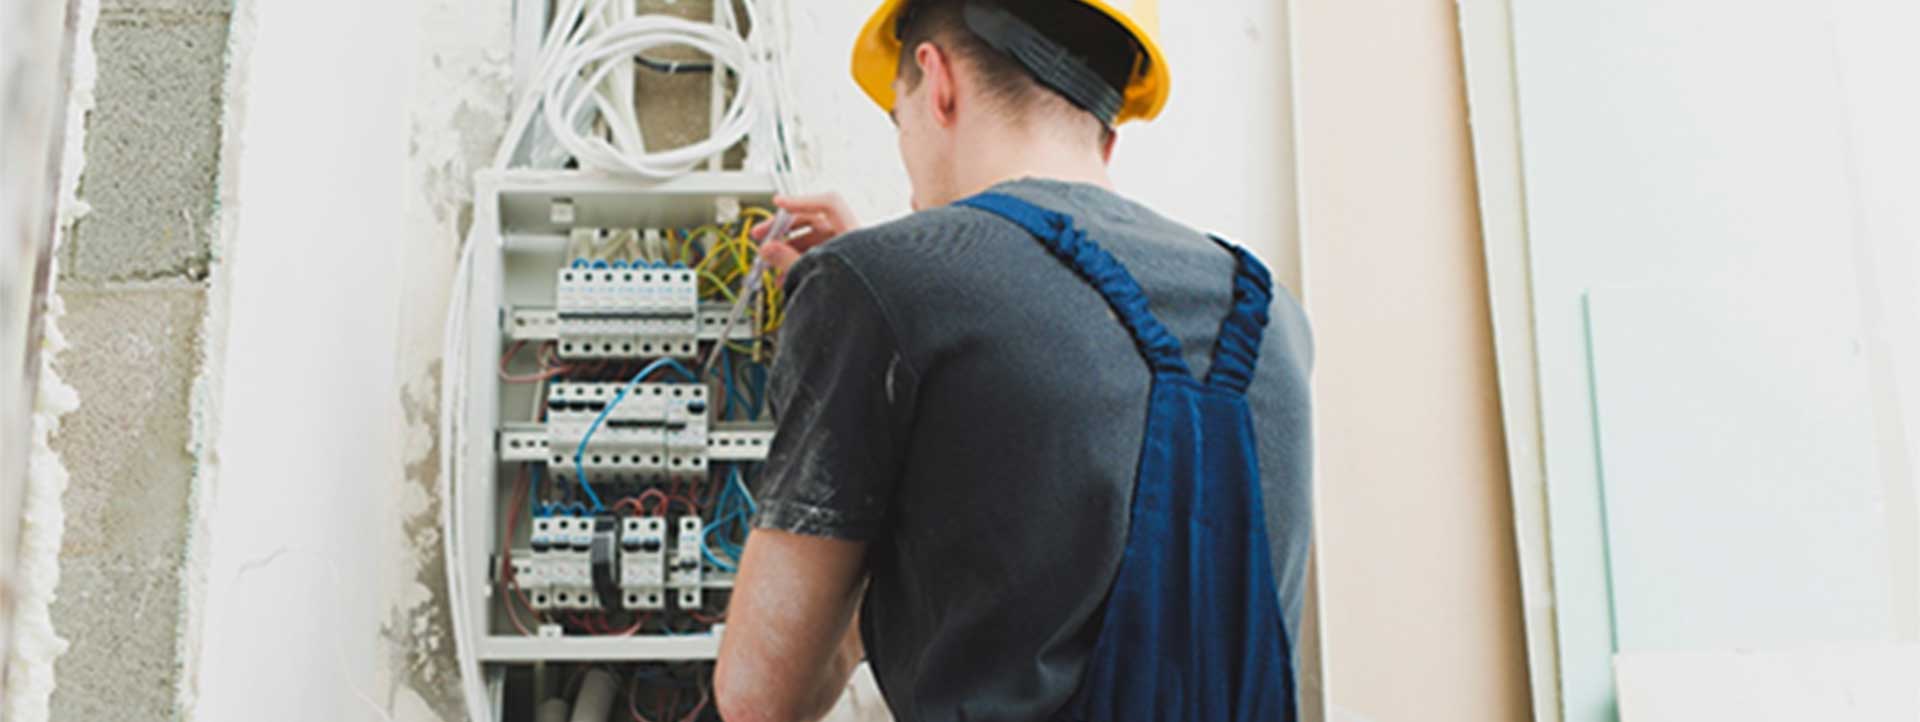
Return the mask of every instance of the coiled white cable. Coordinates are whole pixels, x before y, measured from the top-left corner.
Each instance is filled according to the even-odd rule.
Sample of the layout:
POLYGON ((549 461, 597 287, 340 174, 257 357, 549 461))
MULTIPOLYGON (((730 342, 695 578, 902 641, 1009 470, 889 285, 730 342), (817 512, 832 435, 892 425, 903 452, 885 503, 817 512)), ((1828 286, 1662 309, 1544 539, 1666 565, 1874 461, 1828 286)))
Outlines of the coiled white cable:
POLYGON ((646 15, 627 18, 590 34, 579 43, 565 48, 545 74, 542 104, 547 130, 581 165, 659 180, 681 175, 743 141, 764 114, 763 74, 752 61, 752 50, 738 34, 715 25, 661 15, 646 15), (665 46, 688 46, 712 57, 716 68, 729 68, 737 75, 737 84, 719 124, 708 139, 659 152, 647 149, 632 112, 610 112, 609 104, 602 102, 601 88, 616 70, 631 67, 634 57, 665 46), (598 113, 613 137, 612 141, 579 131, 588 112, 598 113))

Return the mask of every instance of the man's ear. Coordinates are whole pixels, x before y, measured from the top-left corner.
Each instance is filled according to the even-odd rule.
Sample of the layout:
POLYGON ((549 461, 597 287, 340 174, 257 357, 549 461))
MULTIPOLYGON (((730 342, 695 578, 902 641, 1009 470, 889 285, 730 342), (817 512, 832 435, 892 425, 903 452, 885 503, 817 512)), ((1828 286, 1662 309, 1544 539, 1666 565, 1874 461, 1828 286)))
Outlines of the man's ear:
POLYGON ((942 127, 952 127, 957 120, 958 102, 958 88, 950 56, 943 50, 931 42, 923 42, 915 49, 915 59, 920 68, 933 119, 942 127))

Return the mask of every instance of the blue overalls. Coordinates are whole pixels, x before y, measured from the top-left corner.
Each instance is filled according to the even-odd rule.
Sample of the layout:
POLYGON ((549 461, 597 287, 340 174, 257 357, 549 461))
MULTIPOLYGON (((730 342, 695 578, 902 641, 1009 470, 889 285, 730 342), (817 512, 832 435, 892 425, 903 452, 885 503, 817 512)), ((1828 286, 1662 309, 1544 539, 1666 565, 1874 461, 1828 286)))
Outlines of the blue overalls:
POLYGON ((1150 312, 1148 299, 1129 271, 1076 227, 1071 217, 1005 194, 987 193, 957 204, 998 215, 1026 229, 1100 293, 1130 333, 1153 375, 1145 437, 1132 501, 1130 527, 1121 565, 1106 604, 1102 626, 1082 684, 1060 718, 1077 722, 1245 722, 1296 719, 1291 652, 1285 633, 1266 529, 1254 426, 1245 394, 1254 375, 1273 291, 1268 272, 1248 251, 1216 239, 1238 258, 1233 309, 1221 328, 1206 381, 1197 380, 1186 365, 1180 343, 1150 312))

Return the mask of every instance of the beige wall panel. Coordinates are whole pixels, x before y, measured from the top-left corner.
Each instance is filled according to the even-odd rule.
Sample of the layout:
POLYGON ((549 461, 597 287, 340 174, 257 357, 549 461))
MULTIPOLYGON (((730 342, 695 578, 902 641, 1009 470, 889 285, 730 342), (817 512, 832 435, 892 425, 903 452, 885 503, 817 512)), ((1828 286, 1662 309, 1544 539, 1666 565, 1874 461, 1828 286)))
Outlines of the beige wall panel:
POLYGON ((1527 719, 1529 706, 1520 600, 1455 7, 1445 0, 1295 0, 1294 19, 1306 296, 1317 334, 1316 394, 1319 471, 1319 607, 1329 720, 1363 722, 1479 722, 1527 719))

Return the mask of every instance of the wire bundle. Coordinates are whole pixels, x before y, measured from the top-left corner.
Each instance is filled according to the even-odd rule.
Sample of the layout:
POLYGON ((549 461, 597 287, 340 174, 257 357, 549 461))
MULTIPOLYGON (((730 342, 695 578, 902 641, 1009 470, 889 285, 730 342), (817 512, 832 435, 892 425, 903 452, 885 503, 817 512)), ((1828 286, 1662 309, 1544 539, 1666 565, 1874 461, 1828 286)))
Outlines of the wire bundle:
POLYGON ((760 89, 765 80, 752 64, 750 47, 737 33, 714 25, 662 15, 632 16, 599 30, 564 48, 544 73, 543 111, 549 133, 583 165, 627 173, 651 179, 667 179, 693 170, 697 165, 741 142, 766 111, 760 89), (660 47, 690 46, 713 57, 716 65, 734 71, 738 84, 717 127, 708 139, 664 151, 648 151, 633 105, 611 102, 605 87, 614 71, 632 68, 633 58, 660 47), (611 140, 579 130, 591 126, 592 113, 607 127, 611 140))
MULTIPOLYGON (((535 89, 520 100, 494 165, 506 168, 538 113, 550 138, 581 166, 660 181, 689 172, 752 136, 755 142, 748 145, 748 167, 771 172, 781 192, 790 192, 792 166, 786 93, 778 85, 783 72, 779 57, 768 45, 771 24, 760 17, 753 0, 740 2, 752 33, 742 38, 731 2, 721 4, 718 23, 701 23, 663 14, 637 15, 629 4, 598 0, 561 0, 538 57, 535 89), (711 57, 713 62, 683 66, 731 74, 733 81, 731 96, 708 138, 675 149, 649 150, 637 116, 632 79, 635 67, 659 71, 661 64, 644 56, 649 51, 672 46, 688 47, 711 57)), ((683 65, 667 64, 666 72, 679 72, 683 65)))

